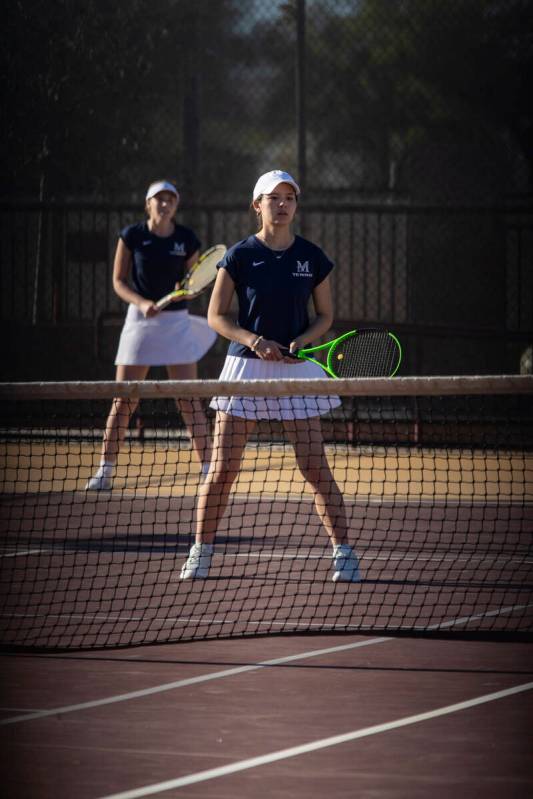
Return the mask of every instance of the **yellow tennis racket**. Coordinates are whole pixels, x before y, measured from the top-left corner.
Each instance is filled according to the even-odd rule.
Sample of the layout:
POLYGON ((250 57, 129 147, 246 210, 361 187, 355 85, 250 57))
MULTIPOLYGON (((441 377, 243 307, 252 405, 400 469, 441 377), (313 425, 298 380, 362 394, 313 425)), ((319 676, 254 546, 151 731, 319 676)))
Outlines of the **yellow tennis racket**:
POLYGON ((161 310, 178 298, 196 296, 207 288, 214 282, 217 272, 217 267, 227 250, 226 245, 218 244, 205 251, 180 283, 178 288, 163 297, 156 303, 156 307, 161 310))

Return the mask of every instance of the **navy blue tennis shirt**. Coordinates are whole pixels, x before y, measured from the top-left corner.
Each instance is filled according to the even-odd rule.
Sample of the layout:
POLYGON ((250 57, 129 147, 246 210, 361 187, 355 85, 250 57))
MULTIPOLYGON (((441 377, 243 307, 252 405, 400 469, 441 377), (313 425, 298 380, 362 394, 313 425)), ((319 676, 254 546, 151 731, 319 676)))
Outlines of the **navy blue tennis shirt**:
MULTIPOLYGON (((270 249, 253 235, 229 248, 218 267, 227 270, 235 285, 239 308, 238 323, 240 327, 286 346, 309 327, 308 305, 314 289, 324 280, 335 266, 318 246, 297 235, 291 247, 281 253, 270 249)), ((228 350, 229 355, 250 358, 258 357, 248 347, 232 341, 228 350)))
MULTIPOLYGON (((132 254, 132 281, 135 291, 145 298, 156 301, 171 292, 184 277, 186 272, 185 263, 200 247, 200 243, 193 231, 176 223, 174 233, 167 237, 160 237, 151 232, 145 221, 127 226, 120 233, 120 237, 132 254)), ((176 301, 167 306, 166 311, 176 311, 186 308, 186 301, 176 301)))

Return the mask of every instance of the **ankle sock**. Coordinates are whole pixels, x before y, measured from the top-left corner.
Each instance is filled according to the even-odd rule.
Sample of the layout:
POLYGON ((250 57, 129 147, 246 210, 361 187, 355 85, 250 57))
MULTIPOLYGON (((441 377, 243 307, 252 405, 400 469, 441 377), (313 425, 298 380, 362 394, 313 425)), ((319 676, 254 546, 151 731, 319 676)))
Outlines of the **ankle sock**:
POLYGON ((352 547, 348 544, 334 544, 333 547, 333 556, 341 555, 348 556, 352 554, 352 547))
POLYGON ((99 467, 97 471, 94 476, 97 478, 103 478, 101 477, 109 478, 113 476, 115 465, 114 463, 106 462, 101 462, 99 467))

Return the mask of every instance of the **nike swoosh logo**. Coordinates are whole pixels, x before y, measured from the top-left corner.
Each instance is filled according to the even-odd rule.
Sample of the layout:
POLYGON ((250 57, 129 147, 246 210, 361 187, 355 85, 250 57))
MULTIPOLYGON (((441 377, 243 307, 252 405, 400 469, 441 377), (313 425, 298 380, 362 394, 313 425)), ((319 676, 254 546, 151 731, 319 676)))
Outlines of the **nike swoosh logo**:
POLYGON ((264 262, 264 261, 255 262, 255 260, 252 264, 252 266, 257 266, 265 263, 264 262))

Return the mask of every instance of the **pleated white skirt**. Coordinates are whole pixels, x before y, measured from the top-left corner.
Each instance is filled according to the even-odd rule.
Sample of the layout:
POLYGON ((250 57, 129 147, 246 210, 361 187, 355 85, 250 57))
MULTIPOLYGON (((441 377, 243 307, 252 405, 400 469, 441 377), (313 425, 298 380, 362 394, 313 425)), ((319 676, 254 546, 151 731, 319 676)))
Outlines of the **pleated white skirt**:
MULTIPOLYGON (((337 395, 322 396, 260 397, 214 397, 209 405, 212 409, 222 411, 230 415, 248 419, 275 419, 280 420, 301 419, 324 415, 342 403, 337 395)), ((327 377, 326 373, 317 365, 307 361, 290 364, 227 355, 219 380, 242 380, 265 379, 277 380, 290 379, 318 379, 327 377)))
POLYGON ((208 325, 203 317, 189 314, 187 310, 179 311, 162 312, 152 318, 145 318, 137 306, 129 305, 124 325, 121 334, 115 361, 115 365, 129 365, 162 366, 195 363, 200 360, 215 343, 217 335, 208 325))

